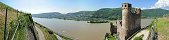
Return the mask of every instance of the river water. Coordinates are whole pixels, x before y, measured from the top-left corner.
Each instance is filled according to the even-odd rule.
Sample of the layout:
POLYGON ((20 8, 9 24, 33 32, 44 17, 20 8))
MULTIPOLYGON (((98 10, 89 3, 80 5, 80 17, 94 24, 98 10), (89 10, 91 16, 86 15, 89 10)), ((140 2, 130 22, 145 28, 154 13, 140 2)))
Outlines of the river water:
MULTIPOLYGON (((96 23, 94 24, 88 23, 85 21, 79 21, 69 20, 65 20, 53 18, 49 19, 50 18, 33 18, 34 21, 39 23, 52 30, 57 33, 62 34, 65 36, 71 37, 72 38, 76 40, 104 40, 104 38, 105 34, 110 32, 110 24, 108 23, 96 23)), ((146 26, 150 24, 151 23, 151 19, 142 19, 142 24, 141 22, 142 26, 146 26)))
POLYGON ((81 21, 67 20, 58 19, 52 18, 53 19, 43 18, 33 18, 34 21, 39 23, 52 30, 55 32, 59 33, 72 38, 76 40, 104 40, 104 37, 107 32, 109 33, 110 28, 110 24, 108 23, 100 23, 94 24, 88 23, 85 21, 81 21))

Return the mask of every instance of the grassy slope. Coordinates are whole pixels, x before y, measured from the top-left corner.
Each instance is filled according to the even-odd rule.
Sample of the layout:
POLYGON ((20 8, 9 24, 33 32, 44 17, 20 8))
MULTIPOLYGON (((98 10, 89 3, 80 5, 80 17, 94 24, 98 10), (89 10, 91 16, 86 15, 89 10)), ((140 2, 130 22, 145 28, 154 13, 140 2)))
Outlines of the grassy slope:
POLYGON ((14 34, 16 34, 14 38, 16 40, 25 40, 26 38, 26 29, 25 31, 26 27, 30 27, 28 25, 32 24, 31 23, 29 17, 31 15, 24 14, 20 14, 19 19, 20 21, 19 22, 20 24, 16 33, 14 34))
POLYGON ((169 38, 169 30, 168 32, 169 28, 169 20, 163 18, 159 18, 157 22, 157 26, 156 24, 158 32, 158 39, 161 40, 168 40, 169 38))
POLYGON ((16 14, 17 16, 16 11, 16 10, 8 6, 7 6, 4 4, 0 2, 0 18, 1 16, 0 21, 0 40, 3 40, 3 35, 4 27, 4 23, 5 19, 4 21, 5 17, 5 13, 6 11, 5 10, 6 6, 9 10, 8 11, 8 16, 7 27, 7 31, 10 31, 8 30, 12 28, 10 25, 11 22, 15 20, 16 20, 16 14))
POLYGON ((26 39, 25 36, 26 38, 25 34, 26 35, 25 31, 25 27, 30 27, 31 25, 29 24, 32 24, 33 20, 32 22, 32 18, 31 17, 30 19, 31 15, 20 11, 17 13, 17 10, 11 7, 6 5, 1 2, 0 3, 0 18, 1 16, 0 21, 0 40, 1 40, 5 39, 3 37, 4 26, 5 16, 5 11, 6 13, 5 9, 8 8, 8 15, 7 28, 7 38, 10 38, 8 39, 12 38, 11 35, 14 34, 14 28, 15 30, 18 22, 17 15, 18 14, 20 22, 19 20, 19 22, 20 24, 17 32, 15 37, 13 38, 16 40, 22 40, 26 39))
POLYGON ((26 28, 23 27, 21 28, 17 31, 15 38, 13 39, 16 40, 22 40, 26 39, 26 34, 25 36, 26 33, 24 29, 26 28))

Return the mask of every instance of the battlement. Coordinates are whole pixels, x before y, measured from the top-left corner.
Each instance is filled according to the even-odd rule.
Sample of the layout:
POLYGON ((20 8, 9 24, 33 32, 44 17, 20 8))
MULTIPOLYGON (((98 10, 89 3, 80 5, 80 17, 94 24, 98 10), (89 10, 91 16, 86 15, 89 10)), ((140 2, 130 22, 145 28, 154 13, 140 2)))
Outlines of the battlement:
POLYGON ((140 8, 136 8, 134 13, 137 14, 141 14, 141 9, 140 8))
POLYGON ((123 3, 122 5, 122 9, 127 9, 131 10, 132 7, 131 4, 127 3, 123 3))
POLYGON ((122 7, 132 7, 130 3, 124 3, 123 2, 122 7))

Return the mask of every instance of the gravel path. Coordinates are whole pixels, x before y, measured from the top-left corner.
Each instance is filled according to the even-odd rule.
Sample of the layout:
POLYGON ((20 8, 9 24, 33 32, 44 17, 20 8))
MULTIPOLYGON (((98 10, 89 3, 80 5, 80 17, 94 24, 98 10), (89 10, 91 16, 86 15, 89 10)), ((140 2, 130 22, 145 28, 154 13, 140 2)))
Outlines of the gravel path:
POLYGON ((35 26, 36 30, 38 31, 39 39, 40 40, 45 40, 44 34, 43 33, 39 28, 35 26))
POLYGON ((26 27, 25 31, 26 29, 26 36, 27 40, 35 40, 35 37, 34 37, 32 32, 30 28, 26 27))

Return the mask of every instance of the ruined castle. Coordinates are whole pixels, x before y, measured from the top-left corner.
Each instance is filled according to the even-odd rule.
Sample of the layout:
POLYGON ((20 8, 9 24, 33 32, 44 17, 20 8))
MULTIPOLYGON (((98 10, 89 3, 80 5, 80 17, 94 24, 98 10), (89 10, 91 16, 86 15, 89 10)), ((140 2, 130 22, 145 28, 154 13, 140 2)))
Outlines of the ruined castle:
POLYGON ((118 28, 120 29, 119 32, 119 39, 122 40, 126 40, 137 31, 140 29, 141 29, 141 9, 139 8, 135 8, 134 12, 133 10, 132 12, 132 4, 127 3, 123 3, 122 6, 122 27, 118 28))

